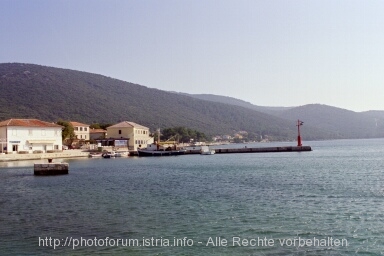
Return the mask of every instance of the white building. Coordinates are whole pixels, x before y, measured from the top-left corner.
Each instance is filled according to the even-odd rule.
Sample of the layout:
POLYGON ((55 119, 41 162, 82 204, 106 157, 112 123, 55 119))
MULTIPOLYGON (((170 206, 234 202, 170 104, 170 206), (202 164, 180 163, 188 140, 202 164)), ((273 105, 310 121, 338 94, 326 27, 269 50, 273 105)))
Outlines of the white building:
POLYGON ((44 153, 48 151, 54 152, 55 151, 62 151, 62 126, 56 124, 43 121, 36 119, 10 119, 0 122, 0 152, 3 153, 44 153))

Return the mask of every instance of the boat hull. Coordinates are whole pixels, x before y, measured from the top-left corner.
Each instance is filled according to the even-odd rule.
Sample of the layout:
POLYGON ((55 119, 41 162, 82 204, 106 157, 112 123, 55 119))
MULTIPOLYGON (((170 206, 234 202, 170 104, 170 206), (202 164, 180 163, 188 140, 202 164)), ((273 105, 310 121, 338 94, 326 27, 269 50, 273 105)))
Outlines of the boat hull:
POLYGON ((89 156, 91 158, 103 157, 102 156, 101 152, 100 154, 96 153, 90 153, 89 156))
POLYGON ((184 155, 186 151, 187 150, 176 150, 166 151, 148 150, 138 150, 138 155, 141 156, 169 156, 184 155))
POLYGON ((213 150, 209 151, 199 153, 202 155, 211 155, 215 154, 215 151, 213 150))

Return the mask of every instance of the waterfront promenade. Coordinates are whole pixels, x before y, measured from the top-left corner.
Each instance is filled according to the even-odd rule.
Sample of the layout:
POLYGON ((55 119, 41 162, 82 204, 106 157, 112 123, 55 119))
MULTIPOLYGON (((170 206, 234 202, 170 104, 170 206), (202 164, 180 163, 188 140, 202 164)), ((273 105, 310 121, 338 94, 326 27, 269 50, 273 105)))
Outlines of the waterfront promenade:
POLYGON ((62 152, 48 153, 40 153, 20 154, 0 154, 0 162, 14 161, 25 160, 31 160, 50 159, 63 158, 84 157, 88 157, 89 153, 82 150, 63 150, 62 152))

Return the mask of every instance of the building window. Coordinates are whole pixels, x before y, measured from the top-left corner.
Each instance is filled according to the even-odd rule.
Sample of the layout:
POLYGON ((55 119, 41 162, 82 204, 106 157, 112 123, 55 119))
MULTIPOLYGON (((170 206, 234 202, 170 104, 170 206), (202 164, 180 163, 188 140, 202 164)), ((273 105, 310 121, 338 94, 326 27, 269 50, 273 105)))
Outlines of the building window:
POLYGON ((78 127, 74 127, 74 130, 77 131, 78 131, 78 127))
POLYGON ((59 149, 59 145, 54 145, 54 149, 57 150, 59 149))
POLYGON ((84 131, 87 131, 87 127, 84 127, 84 131))
POLYGON ((121 134, 121 130, 119 130, 119 134, 121 134))

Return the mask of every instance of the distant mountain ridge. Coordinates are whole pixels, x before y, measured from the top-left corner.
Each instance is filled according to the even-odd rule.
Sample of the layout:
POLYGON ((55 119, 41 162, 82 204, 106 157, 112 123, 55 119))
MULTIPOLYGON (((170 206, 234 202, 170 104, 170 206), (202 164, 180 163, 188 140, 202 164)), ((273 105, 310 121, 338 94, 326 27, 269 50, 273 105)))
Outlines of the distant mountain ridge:
POLYGON ((269 114, 278 117, 289 120, 304 120, 306 124, 316 127, 321 130, 330 133, 332 138, 374 138, 384 137, 384 111, 376 110, 361 112, 356 112, 349 110, 334 107, 321 104, 311 104, 295 107, 267 107, 254 105, 248 102, 229 97, 206 94, 188 94, 189 96, 215 102, 226 102, 233 105, 240 106, 269 114))
POLYGON ((238 99, 232 97, 215 95, 209 94, 190 94, 182 93, 180 94, 187 95, 188 95, 195 98, 214 102, 218 102, 228 104, 239 106, 251 109, 257 111, 269 114, 275 115, 282 112, 282 111, 287 110, 292 108, 294 107, 274 107, 260 106, 254 105, 248 102, 238 99))
POLYGON ((153 131, 157 128, 183 126, 203 132, 209 135, 232 134, 236 131, 245 131, 275 140, 294 140, 297 134, 295 123, 297 119, 303 119, 302 133, 305 140, 345 138, 367 138, 383 136, 381 112, 358 113, 342 111, 334 107, 312 105, 290 108, 261 107, 233 98, 214 95, 192 95, 172 93, 95 74, 65 69, 49 67, 31 64, 11 63, 0 64, 0 87, 2 93, 0 99, 0 120, 11 118, 35 118, 47 121, 69 120, 85 123, 116 123, 122 121, 133 121, 148 127, 153 131), (346 125, 340 126, 336 124, 339 117, 346 125), (374 120, 375 128, 372 128, 372 120, 374 120))

